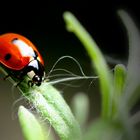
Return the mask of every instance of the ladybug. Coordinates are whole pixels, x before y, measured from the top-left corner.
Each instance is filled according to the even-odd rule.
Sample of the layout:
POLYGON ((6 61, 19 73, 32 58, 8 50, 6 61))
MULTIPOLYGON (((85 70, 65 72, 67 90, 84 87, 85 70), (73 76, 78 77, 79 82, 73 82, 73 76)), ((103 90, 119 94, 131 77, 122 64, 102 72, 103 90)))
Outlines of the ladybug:
POLYGON ((7 34, 0 35, 0 63, 10 70, 10 74, 7 74, 9 75, 5 77, 7 77, 11 75, 17 76, 15 77, 21 80, 20 81, 19 83, 23 80, 25 75, 27 75, 29 78, 28 84, 32 86, 35 85, 40 86, 42 82, 45 78, 44 63, 42 57, 36 47, 25 37, 21 35, 13 33, 5 33, 7 34))

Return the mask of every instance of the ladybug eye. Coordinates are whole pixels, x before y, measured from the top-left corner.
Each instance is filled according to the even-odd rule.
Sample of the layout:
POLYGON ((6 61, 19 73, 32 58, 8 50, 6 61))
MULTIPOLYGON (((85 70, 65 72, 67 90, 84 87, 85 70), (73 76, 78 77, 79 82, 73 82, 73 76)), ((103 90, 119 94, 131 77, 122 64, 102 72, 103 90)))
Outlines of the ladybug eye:
POLYGON ((11 57, 11 54, 7 53, 4 58, 7 62, 11 57))

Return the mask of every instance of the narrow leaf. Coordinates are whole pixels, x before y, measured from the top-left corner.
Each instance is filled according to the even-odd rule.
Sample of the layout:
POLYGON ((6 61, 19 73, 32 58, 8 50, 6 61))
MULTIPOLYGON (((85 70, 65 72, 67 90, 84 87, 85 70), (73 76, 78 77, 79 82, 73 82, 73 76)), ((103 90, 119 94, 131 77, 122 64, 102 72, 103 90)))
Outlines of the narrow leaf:
MULTIPOLYGON (((118 108, 119 108, 119 118, 122 125, 123 126, 128 140, 135 140, 136 138, 135 132, 134 131, 134 127, 132 123, 131 124, 129 120, 130 114, 130 109, 132 106, 130 105, 134 99, 135 95, 140 95, 139 93, 140 90, 136 90, 139 88, 140 83, 140 79, 138 74, 140 69, 140 58, 139 53, 140 55, 140 50, 139 45, 140 47, 140 40, 139 42, 140 36, 139 32, 134 22, 128 13, 123 10, 119 10, 118 13, 120 17, 126 28, 127 34, 128 32, 129 46, 129 55, 127 67, 127 74, 125 86, 124 93, 121 99, 121 102, 118 108)), ((135 104, 137 100, 135 97, 135 104)))
POLYGON ((125 66, 121 64, 119 64, 115 66, 114 71, 114 84, 115 88, 114 86, 114 91, 116 94, 114 95, 118 96, 116 98, 120 97, 119 98, 121 97, 119 96, 121 96, 124 89, 126 77, 126 71, 127 73, 125 66))
POLYGON ((130 15, 126 12, 122 10, 121 9, 118 13, 121 18, 122 21, 125 26, 128 35, 129 43, 129 56, 127 68, 128 69, 127 76, 126 86, 125 93, 126 96, 125 97, 126 103, 130 102, 128 103, 132 106, 129 107, 131 107, 136 103, 140 96, 140 79, 139 75, 140 67, 140 33, 136 25, 130 15), (133 105, 132 103, 133 101, 133 105))
POLYGON ((84 136, 83 140, 115 140, 113 139, 117 140, 120 140, 122 136, 123 132, 122 128, 120 127, 118 123, 110 122, 111 121, 102 120, 98 119, 100 120, 97 120, 91 123, 90 127, 89 128, 84 136))
POLYGON ((121 64, 119 64, 115 66, 114 71, 114 86, 113 101, 113 112, 112 110, 113 116, 116 116, 117 112, 118 114, 118 109, 117 109, 121 101, 122 94, 124 91, 126 76, 126 71, 127 73, 125 66, 121 64))
POLYGON ((90 35, 80 23, 73 14, 69 12, 65 12, 63 17, 66 23, 66 28, 67 26, 68 31, 73 32, 79 39, 83 44, 92 62, 93 67, 95 67, 97 74, 98 76, 99 74, 102 97, 102 117, 106 118, 110 118, 111 117, 112 105, 112 76, 107 65, 103 56, 99 48, 96 43, 91 37, 90 35))
POLYGON ((27 109, 22 106, 20 106, 19 109, 18 114, 19 120, 21 127, 23 133, 26 140, 48 140, 45 137, 45 132, 44 134, 43 128, 39 123, 32 113, 30 113, 27 109))
POLYGON ((73 98, 72 102, 72 106, 73 112, 80 125, 83 130, 84 130, 85 126, 85 125, 87 122, 89 115, 89 100, 87 95, 83 93, 77 93, 73 98))

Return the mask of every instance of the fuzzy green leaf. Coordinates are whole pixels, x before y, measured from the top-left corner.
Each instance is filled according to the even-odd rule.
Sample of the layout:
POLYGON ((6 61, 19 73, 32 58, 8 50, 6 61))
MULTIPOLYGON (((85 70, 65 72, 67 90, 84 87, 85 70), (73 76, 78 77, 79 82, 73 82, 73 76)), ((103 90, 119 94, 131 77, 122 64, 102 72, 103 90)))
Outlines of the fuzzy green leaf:
MULTIPOLYGON (((29 87, 28 84, 27 85, 29 79, 26 76, 24 80, 19 84, 18 88, 23 95, 29 100, 29 102, 33 104, 33 105, 36 109, 41 115, 44 120, 46 120, 47 119, 55 130, 61 140, 76 140, 80 139, 81 135, 80 129, 79 125, 75 119, 69 107, 61 95, 58 90, 56 90, 53 86, 46 82, 42 82, 41 86, 38 87, 38 86, 29 87)), ((19 82, 19 79, 17 79, 11 75, 12 76, 8 78, 14 85, 15 80, 17 82, 19 82)), ((8 72, 8 70, 4 68, 1 67, 1 69, 6 75, 8 72)))
POLYGON ((27 109, 22 106, 20 106, 19 109, 18 114, 19 120, 21 127, 23 133, 26 140, 47 140, 45 136, 45 131, 44 133, 43 128, 39 123, 32 113, 30 113, 27 109))
POLYGON ((30 95, 29 99, 40 112, 44 118, 48 119, 53 127, 54 127, 56 131, 62 140, 77 140, 79 139, 81 134, 79 125, 75 119, 69 107, 64 100, 60 93, 55 88, 50 85, 46 83, 42 83, 41 87, 38 88, 34 90, 30 91, 30 95))

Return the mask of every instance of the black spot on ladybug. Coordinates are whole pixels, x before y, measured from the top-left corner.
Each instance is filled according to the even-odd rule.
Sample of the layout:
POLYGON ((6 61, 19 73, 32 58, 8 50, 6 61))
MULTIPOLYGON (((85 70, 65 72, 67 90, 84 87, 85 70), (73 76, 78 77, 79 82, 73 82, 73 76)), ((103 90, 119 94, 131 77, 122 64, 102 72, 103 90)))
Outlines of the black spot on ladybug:
POLYGON ((7 62, 11 57, 11 54, 7 53, 4 58, 7 62))

